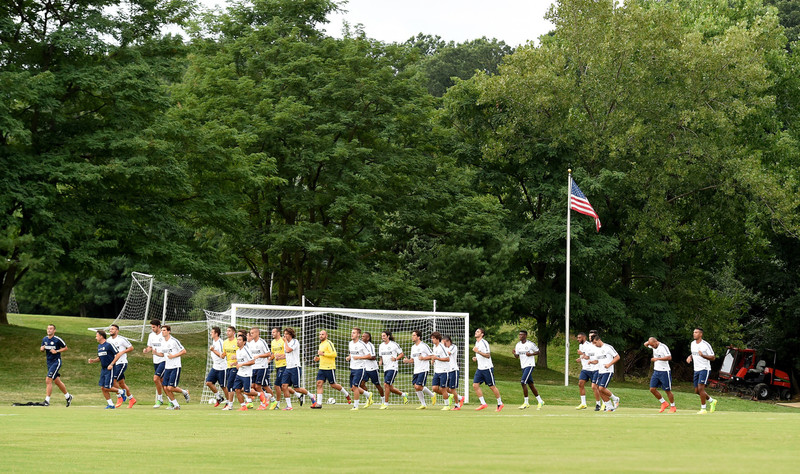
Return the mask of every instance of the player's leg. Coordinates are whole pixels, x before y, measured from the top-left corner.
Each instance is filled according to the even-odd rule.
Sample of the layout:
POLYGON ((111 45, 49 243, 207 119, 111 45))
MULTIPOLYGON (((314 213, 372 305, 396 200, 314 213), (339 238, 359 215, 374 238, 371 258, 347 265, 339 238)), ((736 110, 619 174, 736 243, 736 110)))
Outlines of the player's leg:
POLYGON ((317 374, 316 385, 316 399, 320 404, 323 399, 324 387, 326 377, 321 369, 317 374))

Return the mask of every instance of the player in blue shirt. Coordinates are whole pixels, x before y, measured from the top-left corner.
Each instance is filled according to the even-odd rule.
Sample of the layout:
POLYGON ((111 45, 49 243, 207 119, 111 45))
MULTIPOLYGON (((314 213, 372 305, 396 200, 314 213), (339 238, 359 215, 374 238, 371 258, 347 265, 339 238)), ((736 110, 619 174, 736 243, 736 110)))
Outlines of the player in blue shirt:
POLYGON ((47 336, 42 339, 40 351, 46 353, 46 358, 48 370, 46 378, 46 397, 43 405, 48 406, 53 388, 54 382, 64 394, 67 408, 71 405, 73 398, 66 388, 60 377, 60 369, 62 365, 61 353, 68 350, 66 343, 59 337, 55 335, 56 329, 55 325, 51 324, 47 326, 47 336))
POLYGON ((96 332, 96 339, 98 343, 97 353, 98 357, 92 359, 88 359, 88 363, 100 363, 101 367, 100 377, 98 385, 102 388, 103 395, 107 402, 106 409, 114 409, 115 406, 111 399, 111 393, 116 394, 116 390, 113 387, 113 367, 116 361, 118 353, 114 346, 107 341, 107 333, 101 329, 96 332))

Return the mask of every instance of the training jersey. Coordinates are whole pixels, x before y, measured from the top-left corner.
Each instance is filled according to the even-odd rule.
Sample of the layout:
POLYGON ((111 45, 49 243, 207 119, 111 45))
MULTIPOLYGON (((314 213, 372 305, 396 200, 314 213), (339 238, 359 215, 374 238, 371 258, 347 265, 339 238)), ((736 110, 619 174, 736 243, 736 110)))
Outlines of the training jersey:
POLYGON ((318 351, 323 352, 323 355, 320 356, 319 365, 320 370, 335 370, 335 362, 337 355, 335 348, 332 342, 328 339, 321 342, 319 346, 318 351))
POLYGON ((449 366, 449 371, 454 371, 459 370, 458 361, 458 348, 455 344, 451 344, 450 348, 446 348, 448 355, 450 359, 449 363, 450 367, 449 366))
POLYGON ((98 344, 97 355, 100 360, 100 364, 102 369, 106 369, 112 362, 117 353, 116 348, 110 343, 107 340, 106 342, 98 344))
MULTIPOLYGON (((664 343, 659 343, 658 348, 652 348, 653 352, 653 357, 658 358, 671 356, 669 349, 664 343)), ((659 360, 654 362, 654 371, 670 371, 669 361, 659 360)))
POLYGON ((403 352, 399 345, 394 341, 390 340, 388 344, 382 342, 379 346, 379 352, 382 360, 384 371, 394 370, 398 370, 399 364, 397 360, 392 361, 392 358, 396 358, 403 352))
POLYGON ((596 360, 596 353, 594 344, 588 341, 585 341, 579 345, 579 351, 586 355, 590 359, 585 359, 581 357, 582 370, 591 371, 597 371, 599 367, 595 364, 590 364, 590 361, 596 360))
POLYGON ((262 337, 257 340, 253 340, 247 343, 246 345, 250 353, 255 360, 254 369, 266 369, 269 364, 269 359, 266 357, 257 357, 260 355, 269 354, 270 350, 268 345, 262 337))
POLYGON ((59 350, 66 347, 66 343, 59 337, 54 335, 52 338, 45 336, 42 340, 41 344, 45 349, 47 363, 48 365, 57 362, 61 360, 61 353, 52 354, 49 350, 59 350))
POLYGON ((426 372, 430 371, 430 361, 420 359, 421 356, 428 356, 433 354, 429 346, 425 342, 420 342, 417 344, 412 344, 411 357, 414 361, 414 374, 426 372))
POLYGON ((147 346, 153 349, 153 363, 158 364, 165 361, 164 357, 155 355, 155 351, 156 352, 162 353, 161 346, 164 341, 163 337, 160 333, 156 333, 151 331, 151 332, 148 336, 147 346))
MULTIPOLYGON (((365 364, 365 369, 368 371, 378 371, 378 363, 377 358, 373 359, 368 359, 364 360, 365 364)), ((376 352, 374 344, 372 342, 368 342, 364 344, 367 349, 367 354, 372 355, 370 356, 376 357, 376 352)))
MULTIPOLYGON (((227 362, 226 357, 218 357, 215 353, 210 351, 212 360, 212 368, 215 370, 225 370, 227 367, 227 362)), ((223 341, 220 337, 216 340, 212 340, 211 346, 219 353, 225 355, 223 347, 223 341)))
POLYGON ((366 345, 360 339, 354 342, 351 340, 348 345, 349 353, 351 358, 350 361, 350 369, 353 370, 366 369, 366 360, 362 359, 355 359, 355 356, 362 356, 367 355, 368 349, 366 345))
MULTIPOLYGON (((446 373, 450 371, 450 364, 449 360, 447 361, 434 360, 434 373, 440 374, 442 373, 446 373)), ((449 358, 449 355, 446 348, 445 348, 444 344, 440 343, 434 346, 433 351, 433 355, 437 357, 449 358)))
POLYGON ((518 342, 515 347, 515 352, 519 357, 521 368, 535 367, 535 356, 531 356, 525 355, 530 352, 535 353, 539 351, 539 348, 531 341, 529 340, 524 343, 518 342))
MULTIPOLYGON (((118 352, 122 352, 133 345, 125 338, 117 334, 117 338, 110 337, 106 340, 113 345, 118 352)), ((120 356, 115 365, 127 364, 127 353, 120 356)))
POLYGON ((493 365, 490 352, 490 348, 488 342, 484 339, 479 340, 481 341, 476 341, 475 347, 477 347, 479 351, 490 354, 490 357, 485 357, 479 354, 475 353, 477 361, 478 370, 487 370, 493 368, 493 365))
POLYGON ((229 339, 225 339, 223 342, 223 348, 226 359, 227 364, 227 368, 234 368, 236 365, 236 352, 238 349, 237 340, 235 337, 233 340, 229 339))
POLYGON ((618 354, 616 350, 610 345, 604 343, 601 347, 597 348, 596 355, 598 362, 598 370, 600 374, 609 373, 614 373, 614 365, 612 365, 608 368, 605 367, 605 364, 609 364, 618 354))
MULTIPOLYGON (((285 355, 284 346, 284 342, 282 338, 281 338, 271 340, 271 351, 274 356, 285 355)), ((285 358, 281 359, 276 358, 274 361, 275 368, 285 367, 287 366, 287 362, 285 358)))
POLYGON ((167 369, 181 368, 181 357, 179 356, 171 359, 166 356, 172 354, 176 354, 182 351, 184 348, 180 342, 174 337, 170 337, 169 340, 165 340, 162 346, 162 352, 166 357, 165 366, 166 370, 167 369))
POLYGON ((699 355, 699 351, 701 351, 706 355, 714 355, 713 349, 709 343, 702 339, 699 344, 695 341, 692 341, 690 345, 693 363, 694 371, 711 370, 711 362, 699 355))
MULTIPOLYGON (((251 353, 248 348, 246 343, 242 348, 237 348, 236 355, 237 363, 242 364, 255 359, 251 353)), ((251 377, 252 375, 254 365, 240 366, 237 371, 237 376, 247 377, 251 377)))
POLYGON ((290 342, 285 342, 284 347, 284 351, 286 346, 287 346, 293 350, 290 352, 285 352, 286 369, 288 369, 301 367, 300 358, 300 344, 298 340, 293 338, 290 342))

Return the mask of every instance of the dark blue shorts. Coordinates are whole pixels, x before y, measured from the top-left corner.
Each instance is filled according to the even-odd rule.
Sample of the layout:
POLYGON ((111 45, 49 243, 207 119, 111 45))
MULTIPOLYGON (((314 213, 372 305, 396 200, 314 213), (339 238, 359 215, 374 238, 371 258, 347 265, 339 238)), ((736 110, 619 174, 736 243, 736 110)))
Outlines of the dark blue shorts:
POLYGON ((253 369, 253 371, 251 379, 253 384, 258 385, 262 387, 270 387, 269 373, 267 368, 259 368, 257 369, 253 369))
POLYGON ((448 375, 447 380, 447 388, 453 389, 457 389, 459 386, 459 372, 457 369, 456 371, 452 371, 447 374, 448 375))
POLYGON ((166 369, 164 373, 162 384, 164 386, 175 387, 179 386, 181 369, 179 366, 178 368, 166 369))
POLYGON ((251 377, 247 376, 243 376, 237 375, 233 383, 233 390, 241 389, 242 392, 249 393, 251 390, 251 377))
POLYGON ((364 379, 365 371, 364 369, 350 369, 350 376, 349 381, 351 387, 360 386, 361 381, 364 379))
POLYGON ((396 370, 388 370, 384 371, 384 383, 389 385, 393 385, 395 379, 398 371, 396 370))
POLYGON ((598 373, 596 385, 599 387, 607 387, 611 380, 612 379, 613 373, 598 373))
POLYGON ((527 367, 522 370, 522 374, 520 382, 524 385, 529 383, 533 383, 532 375, 535 368, 534 366, 529 366, 531 367, 527 367))
POLYGON ((580 372, 579 376, 579 380, 581 380, 593 382, 596 378, 597 371, 591 371, 584 369, 580 372))
POLYGON ((319 369, 316 379, 318 381, 328 382, 330 384, 336 384, 335 373, 335 369, 319 369))
POLYGON ((428 372, 421 372, 413 375, 412 384, 414 385, 425 386, 427 380, 428 372))
POLYGON ((154 375, 160 378, 163 378, 163 376, 165 369, 165 362, 163 361, 159 363, 154 363, 154 375))
POLYGON ((285 368, 285 372, 284 370, 282 376, 281 384, 294 387, 300 387, 301 370, 298 366, 294 368, 285 368))
POLYGON ((118 364, 114 365, 113 370, 113 378, 116 380, 124 380, 125 378, 125 372, 127 368, 128 364, 126 363, 122 363, 124 364, 118 364))
POLYGON ((671 371, 654 371, 650 383, 650 388, 656 388, 660 387, 667 391, 671 391, 671 371))
POLYGON ((61 359, 47 365, 48 370, 47 377, 53 379, 60 377, 60 369, 62 365, 61 359))
POLYGON ((447 373, 434 373, 432 384, 432 386, 445 387, 447 386, 447 373))
POLYGON ((364 381, 373 383, 375 385, 379 385, 380 383, 379 375, 377 370, 373 371, 365 371, 364 381))
POLYGON ((233 390, 233 386, 237 375, 238 369, 234 368, 227 368, 225 377, 226 385, 227 390, 233 390))
POLYGON ((706 385, 707 383, 709 375, 710 370, 703 370, 699 371, 695 371, 693 375, 693 385, 696 389, 700 384, 706 385))
POLYGON ((274 380, 275 386, 280 386, 282 382, 284 372, 285 372, 286 367, 285 366, 283 367, 276 367, 275 370, 275 376, 274 380))
POLYGON ((493 373, 493 368, 489 368, 491 369, 476 370, 473 380, 473 384, 479 384, 484 383, 488 386, 494 386, 495 384, 493 373))
POLYGON ((222 387, 226 387, 226 370, 218 370, 211 368, 207 376, 206 381, 214 384, 218 383, 222 387))
POLYGON ((101 371, 98 385, 108 389, 112 388, 113 382, 113 372, 105 368, 102 368, 101 371))

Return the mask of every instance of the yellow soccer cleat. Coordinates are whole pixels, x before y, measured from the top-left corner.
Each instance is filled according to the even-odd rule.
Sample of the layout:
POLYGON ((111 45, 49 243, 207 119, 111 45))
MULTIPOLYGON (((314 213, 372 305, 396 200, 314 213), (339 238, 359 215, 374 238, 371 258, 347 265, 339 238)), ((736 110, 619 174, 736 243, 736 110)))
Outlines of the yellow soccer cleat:
POLYGON ((706 414, 707 414, 707 410, 706 409, 702 409, 698 411, 697 414, 701 415, 706 414))
POLYGON ((541 410, 541 409, 544 405, 545 403, 542 401, 537 404, 537 410, 541 410))
POLYGON ((449 406, 445 406, 440 410, 444 411, 448 411, 452 408, 449 406))
POLYGON ((587 409, 588 408, 586 404, 581 404, 574 409, 579 410, 587 409))
POLYGON ((418 410, 423 410, 427 409, 427 406, 425 405, 420 405, 420 406, 415 409, 418 410))
POLYGON ((713 399, 710 403, 710 412, 713 413, 715 412, 717 403, 717 399, 713 399))
POLYGON ((528 403, 523 403, 522 405, 518 407, 521 410, 526 409, 530 407, 530 404, 528 403))
POLYGON ((436 405, 436 401, 437 397, 435 393, 431 398, 431 404, 435 406, 436 405))
POLYGON ((389 406, 387 405, 383 405, 378 409, 383 410, 385 410, 389 408, 389 406))
POLYGON ((370 395, 367 400, 367 402, 364 407, 365 408, 366 408, 370 407, 373 403, 373 394, 370 394, 370 395))

